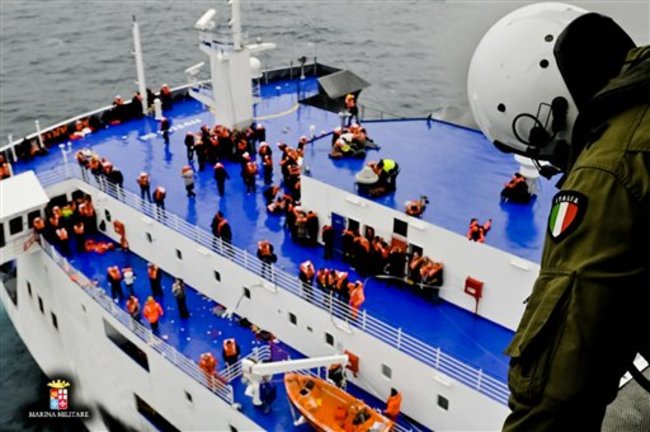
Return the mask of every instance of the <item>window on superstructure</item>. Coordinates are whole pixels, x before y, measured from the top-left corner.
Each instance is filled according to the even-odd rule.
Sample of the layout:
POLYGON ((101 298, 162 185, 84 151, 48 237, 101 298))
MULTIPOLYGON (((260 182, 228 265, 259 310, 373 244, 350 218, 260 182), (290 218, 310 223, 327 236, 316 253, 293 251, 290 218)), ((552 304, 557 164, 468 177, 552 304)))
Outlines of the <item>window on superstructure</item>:
POLYGON ((325 332, 325 341, 328 345, 333 346, 334 346, 334 339, 333 335, 327 332, 325 332))
POLYGON ((214 270, 214 278, 219 282, 221 282, 221 278, 220 273, 219 271, 214 270))
POLYGON ((392 369, 387 365, 382 363, 381 366, 381 374, 386 378, 390 380, 391 378, 392 380, 392 369))
POLYGON ((15 271, 10 273, 6 279, 3 284, 6 292, 9 297, 14 305, 17 306, 18 301, 17 286, 17 279, 15 276, 15 271))
POLYGON ((136 394, 134 394, 135 401, 138 412, 146 419, 157 429, 164 432, 180 432, 180 430, 171 423, 159 413, 155 409, 136 394))
POLYGON ((44 306, 42 298, 39 295, 38 298, 38 302, 40 311, 44 314, 44 306))
POLYGON ((144 369, 149 372, 149 366, 147 354, 143 351, 120 332, 107 321, 104 318, 103 322, 106 336, 110 340, 123 352, 144 369))
POLYGON ((152 243, 153 243, 153 240, 152 235, 148 232, 146 232, 146 238, 147 242, 152 243))
POLYGON ((437 403, 440 408, 446 411, 448 411, 449 407, 449 400, 443 396, 442 395, 438 395, 437 399, 437 403))
POLYGON ((51 315, 52 323, 54 327, 57 331, 59 330, 58 325, 58 320, 56 315, 52 312, 51 311, 51 315))
POLYGON ((406 238, 408 233, 408 223, 399 219, 395 218, 394 220, 394 224, 393 231, 394 233, 406 238))
POLYGON ((243 293, 246 298, 251 299, 251 292, 249 288, 247 287, 243 287, 243 293))
POLYGON ((9 225, 10 235, 14 235, 19 233, 23 231, 23 220, 22 216, 17 216, 19 217, 14 218, 9 221, 9 225))
POLYGON ((112 216, 109 210, 105 209, 105 219, 109 222, 111 222, 112 218, 112 216))
POLYGON ((289 319, 290 323, 294 325, 294 326, 297 325, 297 316, 293 313, 289 312, 289 319))
POLYGON ((235 426, 231 425, 229 425, 230 429, 230 432, 238 432, 238 430, 235 426))
POLYGON ((178 249, 176 249, 176 255, 177 259, 182 260, 182 252, 178 249))
POLYGON ((33 297, 32 289, 31 284, 29 281, 25 282, 27 283, 27 287, 28 295, 31 297, 33 297))
POLYGON ((191 403, 193 402, 193 399, 191 394, 187 391, 185 391, 185 396, 188 402, 191 403))

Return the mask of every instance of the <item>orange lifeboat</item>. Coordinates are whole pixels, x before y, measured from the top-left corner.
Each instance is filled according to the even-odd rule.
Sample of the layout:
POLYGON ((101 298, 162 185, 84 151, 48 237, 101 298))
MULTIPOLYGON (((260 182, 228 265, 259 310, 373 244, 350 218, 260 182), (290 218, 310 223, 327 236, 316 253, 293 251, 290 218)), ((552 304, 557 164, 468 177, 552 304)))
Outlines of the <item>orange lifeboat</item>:
POLYGON ((390 431, 394 423, 380 413, 369 407, 362 401, 326 381, 316 377, 294 373, 286 373, 284 379, 286 391, 291 403, 295 406, 305 419, 315 430, 325 432, 343 432, 390 431))

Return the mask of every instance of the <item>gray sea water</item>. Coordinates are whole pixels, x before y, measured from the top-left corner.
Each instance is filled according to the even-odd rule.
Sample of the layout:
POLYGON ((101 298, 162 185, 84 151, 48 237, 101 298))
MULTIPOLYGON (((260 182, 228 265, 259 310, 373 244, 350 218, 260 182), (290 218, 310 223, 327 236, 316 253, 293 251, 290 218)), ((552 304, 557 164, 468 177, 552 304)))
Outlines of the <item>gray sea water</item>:
MULTIPOLYGON (((404 116, 422 116, 430 112, 451 121, 473 126, 466 99, 466 76, 472 52, 482 35, 499 17, 529 1, 478 1, 407 0, 401 1, 283 0, 245 1, 241 4, 244 29, 252 42, 258 37, 278 44, 277 49, 259 56, 265 68, 287 66, 301 56, 354 71, 373 85, 361 95, 361 103, 388 113, 404 116)), ((197 37, 192 25, 206 9, 214 7, 224 14, 224 0, 204 1, 134 1, 0 0, 0 143, 5 143, 8 133, 17 138, 33 132, 35 118, 44 126, 111 103, 117 93, 128 99, 135 89, 135 69, 132 56, 131 19, 134 14, 140 23, 148 86, 157 89, 163 83, 177 85, 185 82, 184 69, 203 60, 204 56, 196 47, 197 37)), ((0 315, 0 380, 4 388, 12 388, 12 397, 0 397, 0 430, 25 430, 20 408, 40 397, 40 372, 14 330, 2 309, 0 315)), ((648 1, 570 2, 611 16, 624 26, 640 45, 650 42, 650 7, 648 1)))

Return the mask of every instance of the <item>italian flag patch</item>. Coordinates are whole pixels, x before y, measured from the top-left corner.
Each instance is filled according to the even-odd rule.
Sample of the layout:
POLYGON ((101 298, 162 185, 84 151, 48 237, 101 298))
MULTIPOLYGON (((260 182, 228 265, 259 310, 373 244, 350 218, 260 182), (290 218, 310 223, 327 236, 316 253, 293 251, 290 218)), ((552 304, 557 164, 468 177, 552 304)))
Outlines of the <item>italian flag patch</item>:
POLYGON ((579 225, 585 212, 587 204, 587 198, 582 194, 572 191, 560 191, 553 199, 552 207, 548 227, 549 234, 553 240, 560 240, 568 235, 576 229, 579 225))

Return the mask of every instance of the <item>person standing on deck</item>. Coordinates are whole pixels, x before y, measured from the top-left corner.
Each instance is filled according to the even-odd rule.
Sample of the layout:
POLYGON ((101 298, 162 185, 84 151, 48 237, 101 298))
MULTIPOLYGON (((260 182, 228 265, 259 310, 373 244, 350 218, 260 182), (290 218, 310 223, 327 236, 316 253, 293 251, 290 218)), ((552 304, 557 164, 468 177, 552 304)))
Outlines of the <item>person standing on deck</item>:
POLYGON ((176 299, 180 317, 183 319, 187 319, 190 315, 187 306, 186 301, 185 286, 184 281, 180 278, 176 278, 176 279, 172 286, 172 293, 176 299))
POLYGON ((194 172, 190 165, 186 165, 182 168, 181 175, 183 179, 188 198, 195 198, 196 194, 194 190, 195 189, 194 176, 194 172))
POLYGON ((149 174, 145 172, 141 172, 137 180, 136 180, 140 188, 140 196, 143 201, 146 196, 150 203, 152 201, 150 189, 150 181, 149 174))
POLYGON ((209 388, 214 388, 216 385, 216 373, 217 361, 212 353, 207 352, 200 355, 199 367, 203 372, 207 382, 209 388))
POLYGON ((61 228, 56 229, 56 234, 62 255, 66 256, 70 256, 71 252, 70 250, 68 230, 64 227, 59 227, 61 228))
POLYGON ((156 205, 156 214, 158 218, 164 216, 165 208, 165 204, 166 192, 165 187, 159 186, 154 190, 153 197, 153 201, 156 205))
POLYGON ((135 274, 132 267, 131 266, 127 266, 122 269, 122 273, 125 284, 130 295, 133 296, 134 294, 133 286, 136 278, 135 274))
POLYGON ((322 238, 324 245, 324 259, 332 259, 334 255, 334 241, 335 233, 333 227, 330 225, 325 225, 322 229, 322 238))
POLYGON ((188 162, 192 163, 194 158, 195 144, 195 135, 191 132, 187 132, 184 142, 187 152, 187 156, 188 162))
POLYGON ((312 288, 315 275, 315 269, 313 263, 309 260, 308 260, 301 263, 299 267, 299 279, 302 283, 303 291, 308 300, 313 297, 313 292, 312 288))
POLYGON ((165 117, 161 121, 160 126, 160 130, 162 134, 164 141, 165 145, 169 145, 170 141, 170 137, 169 136, 171 124, 169 119, 165 117))
POLYGON ((85 226, 83 221, 79 220, 73 225, 73 230, 75 237, 76 249, 77 253, 81 253, 85 252, 85 226))
POLYGON ((364 287, 362 281, 358 281, 353 284, 348 282, 347 286, 350 294, 349 303, 351 307, 352 318, 357 319, 359 310, 361 306, 365 301, 364 287))
POLYGON ((218 190, 219 196, 223 196, 225 193, 225 181, 230 178, 230 177, 224 166, 220 161, 214 165, 214 177, 217 184, 217 188, 218 190))
POLYGON ((126 309, 129 314, 134 321, 140 322, 140 305, 138 299, 134 295, 130 295, 126 302, 126 309))
POLYGON ((158 266, 152 263, 148 263, 148 279, 149 277, 151 291, 153 296, 159 297, 163 296, 161 281, 161 272, 158 266))
POLYGON ((262 263, 261 272, 262 277, 270 278, 272 275, 271 264, 277 261, 277 255, 274 254, 274 248, 272 244, 267 240, 262 240, 258 242, 257 256, 262 263))
POLYGON ((265 376, 259 386, 260 399, 262 402, 262 409, 265 414, 270 413, 272 404, 276 398, 276 393, 277 395, 275 384, 271 380, 271 376, 265 376))
POLYGON ((164 315, 164 312, 160 304, 151 296, 147 300, 144 307, 143 314, 144 316, 150 324, 153 333, 158 335, 159 329, 159 320, 162 315, 164 315))
POLYGON ((396 421, 399 414, 401 410, 402 396, 395 388, 391 388, 391 393, 387 400, 385 409, 382 413, 387 417, 394 421, 396 421))
POLYGON ((123 278, 118 266, 112 266, 107 268, 107 279, 111 287, 111 295, 113 299, 121 301, 124 296, 121 285, 121 282, 123 278))

